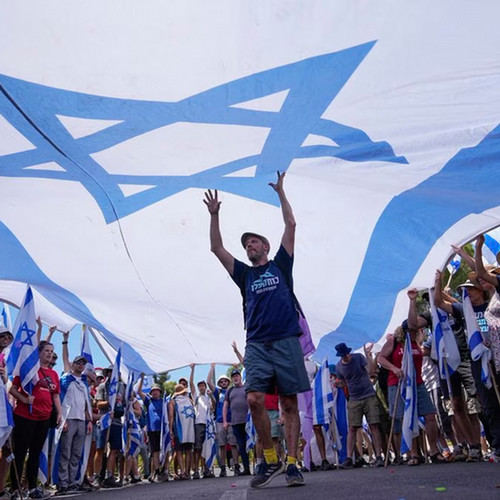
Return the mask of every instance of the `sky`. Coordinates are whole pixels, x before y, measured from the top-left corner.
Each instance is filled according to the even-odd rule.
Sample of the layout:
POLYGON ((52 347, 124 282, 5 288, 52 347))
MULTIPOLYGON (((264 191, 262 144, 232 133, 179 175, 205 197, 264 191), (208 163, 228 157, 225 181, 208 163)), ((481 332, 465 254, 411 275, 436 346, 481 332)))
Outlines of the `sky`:
MULTIPOLYGON (((80 354, 81 350, 81 335, 82 329, 81 325, 76 325, 70 332, 68 340, 69 355, 70 360, 80 354)), ((114 363, 114 360, 108 360, 91 334, 90 340, 92 355, 95 367, 105 368, 114 363)), ((54 369, 59 373, 63 372, 62 353, 62 332, 56 330, 53 335, 51 341, 58 356, 58 360, 54 369)), ((185 367, 170 371, 170 380, 176 381, 183 377, 189 380, 191 370, 190 367, 185 367)), ((204 364, 195 366, 195 383, 201 380, 205 380, 211 365, 204 364)), ((12 306, 0 302, 0 313, 4 307, 9 307, 12 325, 14 325, 17 317, 18 309, 12 306)), ((226 374, 227 370, 230 365, 216 365, 216 378, 223 374, 226 374)), ((49 326, 44 324, 42 330, 41 340, 45 339, 48 334, 49 326)), ((235 355, 235 363, 238 362, 235 355)))

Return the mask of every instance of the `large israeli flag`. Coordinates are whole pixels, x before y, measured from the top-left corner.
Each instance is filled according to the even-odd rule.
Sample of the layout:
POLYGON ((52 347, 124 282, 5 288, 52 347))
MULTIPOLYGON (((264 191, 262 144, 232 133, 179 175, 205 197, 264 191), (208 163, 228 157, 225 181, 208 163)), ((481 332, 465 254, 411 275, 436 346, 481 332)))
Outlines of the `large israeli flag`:
POLYGON ((81 346, 81 356, 85 357, 87 361, 85 368, 85 373, 90 374, 94 373, 94 365, 93 360, 90 343, 90 328, 86 325, 82 325, 81 346))
MULTIPOLYGON (((205 433, 205 439, 203 444, 201 456, 205 459, 205 465, 206 469, 211 469, 214 463, 214 461, 217 455, 216 426, 215 421, 211 412, 207 412, 207 417, 205 433)), ((247 438, 247 446, 248 444, 248 436, 247 438)))
POLYGON ((498 265, 497 256, 500 252, 500 243, 492 236, 488 234, 484 234, 485 241, 483 247, 483 258, 491 265, 498 265))
POLYGON ((137 9, 137 0, 121 0, 119 17, 114 2, 52 0, 48 2, 3 2, 0 35, 0 297, 20 307, 19 287, 29 282, 46 301, 38 311, 47 324, 63 325, 63 320, 89 325, 117 350, 123 342, 122 357, 131 370, 150 374, 194 363, 234 362, 229 338, 245 343, 239 292, 208 248, 209 215, 202 201, 205 189, 218 189, 221 205, 220 220, 224 246, 237 260, 247 260, 239 239, 244 231, 255 231, 269 238, 273 258, 284 233, 279 198, 268 183, 276 181, 276 170, 286 172, 285 189, 297 221, 293 285, 307 316, 318 363, 331 353, 338 342, 346 342, 356 350, 368 341, 377 341, 406 317, 408 287, 429 288, 436 268, 443 269, 451 255, 451 244, 461 245, 500 224, 500 201, 494 188, 500 182, 500 113, 498 60, 500 4, 497 0, 474 2, 388 0, 381 2, 354 0, 171 2, 148 2, 148 9, 137 9), (61 317, 47 319, 52 306, 61 317))
POLYGON ((163 464, 171 447, 171 432, 169 424, 168 413, 168 407, 170 400, 170 396, 164 394, 163 398, 162 419, 160 433, 160 463, 163 464))

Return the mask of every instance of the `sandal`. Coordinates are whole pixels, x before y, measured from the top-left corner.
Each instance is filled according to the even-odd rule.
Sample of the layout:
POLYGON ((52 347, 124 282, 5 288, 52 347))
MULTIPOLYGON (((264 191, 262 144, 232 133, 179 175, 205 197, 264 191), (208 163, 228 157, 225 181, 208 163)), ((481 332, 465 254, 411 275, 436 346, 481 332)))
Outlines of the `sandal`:
POLYGON ((439 452, 438 452, 429 457, 432 464, 441 464, 448 463, 448 462, 444 456, 439 452))
POLYGON ((418 456, 412 456, 408 459, 407 464, 409 466, 416 466, 420 464, 420 462, 418 456))

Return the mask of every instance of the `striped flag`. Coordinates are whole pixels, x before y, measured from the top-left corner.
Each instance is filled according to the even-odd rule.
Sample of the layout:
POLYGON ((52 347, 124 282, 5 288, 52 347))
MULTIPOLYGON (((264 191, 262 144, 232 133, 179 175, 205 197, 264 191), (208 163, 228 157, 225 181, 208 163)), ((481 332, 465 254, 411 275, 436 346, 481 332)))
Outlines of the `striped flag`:
POLYGON ((210 469, 212 466, 215 458, 217 454, 216 431, 216 425, 213 416, 211 412, 207 412, 206 428, 205 433, 205 438, 202 449, 201 455, 205 460, 206 465, 206 469, 210 469))
POLYGON ((313 381, 313 421, 314 425, 318 425, 322 424, 329 425, 330 421, 330 409, 333 405, 333 395, 329 379, 330 374, 328 361, 326 357, 321 365, 320 365, 313 381))
POLYGON ((49 436, 47 435, 46 439, 39 457, 39 464, 38 479, 43 486, 47 482, 49 478, 48 459, 49 440, 49 436))
POLYGON ((136 458, 140 451, 141 442, 141 438, 140 427, 136 416, 134 412, 132 403, 130 403, 128 408, 127 423, 126 427, 128 432, 128 440, 126 448, 125 447, 127 457, 128 456, 136 458))
POLYGON ((434 301, 434 294, 430 290, 430 302, 433 326, 434 330, 432 338, 431 357, 438 362, 440 378, 446 381, 451 392, 450 375, 454 373, 460 364, 460 354, 456 340, 448 319, 448 314, 435 306, 434 301))
POLYGON ((492 264, 497 265, 497 256, 500 251, 500 243, 495 239, 491 236, 487 234, 484 235, 485 240, 482 252, 483 258, 489 263, 487 264, 492 264))
POLYGON ((411 450, 413 438, 419 435, 417 404, 417 394, 416 375, 413 358, 411 342, 409 333, 407 331, 402 364, 403 377, 402 386, 402 396, 404 403, 404 410, 402 428, 401 453, 406 453, 411 450))
POLYGON ((99 426, 101 430, 105 430, 110 427, 111 423, 111 416, 110 411, 108 411, 100 417, 99 422, 99 426))
POLYGON ((340 462, 344 462, 347 457, 347 439, 348 431, 347 408, 347 400, 343 389, 339 388, 334 388, 334 394, 333 415, 332 424, 334 425, 335 447, 338 453, 340 462))
POLYGON ((245 426, 246 438, 246 451, 248 452, 255 447, 256 439, 256 433, 250 411, 248 411, 247 414, 245 426))
POLYGON ((62 420, 59 426, 54 431, 54 436, 52 444, 51 453, 50 472, 51 482, 56 485, 59 482, 58 471, 60 455, 60 442, 63 430, 65 424, 71 407, 69 406, 62 406, 62 420))
POLYGON ((94 369, 94 365, 91 351, 90 340, 90 331, 88 325, 82 325, 81 346, 81 356, 85 357, 87 361, 85 368, 85 374, 93 374, 95 373, 94 369))
POLYGON ((163 402, 162 417, 160 439, 160 464, 163 464, 168 453, 171 448, 171 435, 169 426, 168 413, 168 405, 170 401, 170 397, 165 394, 164 393, 163 402))
POLYGON ((11 332, 12 332, 12 328, 10 312, 9 306, 7 304, 3 304, 2 313, 1 311, 0 320, 0 324, 4 326, 6 328, 11 332))
POLYGON ((86 435, 83 448, 83 452, 81 456, 76 477, 77 484, 81 485, 85 477, 87 466, 89 460, 92 443, 92 433, 86 435))
POLYGON ((22 306, 18 314, 14 327, 14 339, 7 360, 8 372, 15 376, 20 376, 21 385, 25 391, 31 394, 32 383, 34 386, 38 381, 38 371, 40 367, 37 338, 36 333, 37 328, 34 301, 32 291, 29 285, 22 306))
POLYGON ((465 286, 463 289, 463 310, 467 333, 468 343, 471 354, 472 361, 481 361, 481 379, 486 388, 491 389, 492 385, 492 382, 489 369, 489 362, 491 358, 491 350, 483 344, 483 338, 475 314, 475 313, 465 286))
POLYGON ((13 414, 12 407, 9 401, 6 388, 3 382, 2 377, 0 377, 0 449, 8 439, 11 433, 14 426, 13 414))

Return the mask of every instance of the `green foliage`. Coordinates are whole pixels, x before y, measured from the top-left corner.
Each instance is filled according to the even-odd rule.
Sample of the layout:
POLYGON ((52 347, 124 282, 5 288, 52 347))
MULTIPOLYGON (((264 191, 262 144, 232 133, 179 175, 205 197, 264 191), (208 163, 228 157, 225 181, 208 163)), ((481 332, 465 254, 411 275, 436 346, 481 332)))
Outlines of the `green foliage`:
POLYGON ((231 366, 230 366, 226 372, 226 376, 230 378, 228 379, 231 379, 231 374, 233 370, 238 369, 240 372, 241 373, 243 369, 243 365, 241 363, 237 364, 236 363, 231 366))
POLYGON ((166 393, 166 394, 171 395, 174 393, 175 386, 177 385, 175 381, 167 381, 162 384, 162 385, 166 393))

